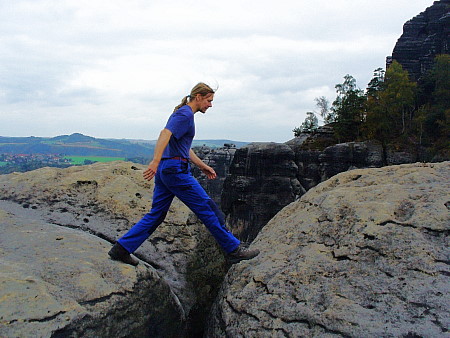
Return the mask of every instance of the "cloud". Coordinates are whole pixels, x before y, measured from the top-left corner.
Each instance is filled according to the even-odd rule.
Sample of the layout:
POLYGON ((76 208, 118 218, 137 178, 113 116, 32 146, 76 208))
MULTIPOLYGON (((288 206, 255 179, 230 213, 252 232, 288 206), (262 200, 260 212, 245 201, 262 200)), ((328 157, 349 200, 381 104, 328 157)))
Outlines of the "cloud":
POLYGON ((230 0, 225 2, 166 0, 145 1, 141 0, 32 0, 0 1, 0 112, 1 116, 0 135, 23 136, 34 134, 38 136, 52 136, 64 133, 79 132, 98 137, 140 138, 155 139, 174 107, 196 82, 203 81, 219 87, 212 110, 198 118, 197 138, 228 138, 252 141, 285 141, 293 137, 292 129, 302 123, 307 112, 315 109, 314 97, 326 96, 331 102, 334 98, 334 85, 341 82, 345 74, 352 74, 361 88, 366 87, 374 69, 384 66, 385 57, 390 54, 405 22, 431 5, 432 1, 345 1, 247 1, 230 0))

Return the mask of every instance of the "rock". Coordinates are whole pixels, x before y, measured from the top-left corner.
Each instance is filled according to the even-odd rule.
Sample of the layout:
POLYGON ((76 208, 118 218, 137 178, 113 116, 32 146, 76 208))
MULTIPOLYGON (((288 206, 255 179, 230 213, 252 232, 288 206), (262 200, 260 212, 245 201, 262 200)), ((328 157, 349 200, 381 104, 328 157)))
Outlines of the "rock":
POLYGON ((387 62, 388 66, 394 60, 398 61, 409 73, 415 81, 419 80, 421 76, 431 69, 434 63, 434 59, 437 55, 450 53, 450 36, 449 32, 450 22, 450 11, 449 13, 450 0, 442 0, 440 1, 435 1, 433 5, 415 17, 404 24, 402 36, 398 40, 393 50, 392 57, 387 57, 387 62))
POLYGON ((332 129, 329 125, 319 128, 318 132, 311 135, 304 134, 284 144, 272 143, 255 143, 239 149, 235 153, 228 175, 223 185, 222 200, 221 205, 229 226, 238 237, 245 241, 252 241, 268 221, 285 206, 301 196, 311 188, 339 173, 357 168, 370 168, 396 164, 412 163, 418 160, 416 155, 400 150, 389 148, 384 152, 381 145, 373 142, 352 142, 328 145, 333 142, 332 129))
POLYGON ((295 152, 295 162, 298 166, 298 170, 297 177, 303 188, 305 192, 312 188, 321 182, 323 176, 321 173, 321 168, 319 158, 322 152, 317 150, 299 150, 295 152))
POLYGON ((351 142, 347 143, 337 144, 326 148, 318 157, 319 163, 321 181, 324 181, 339 173, 352 169, 360 168, 383 167, 383 162, 382 149, 381 145, 374 144, 370 142, 351 142))
POLYGON ((214 306, 206 333, 207 337, 267 337, 271 336, 306 337, 322 336, 327 337, 445 337, 450 327, 449 260, 450 198, 450 162, 435 164, 411 164, 371 169, 351 170, 337 175, 307 192, 301 199, 290 204, 277 214, 262 230, 251 246, 261 250, 260 255, 253 260, 241 263, 230 269, 214 306))
POLYGON ((395 165, 399 164, 412 163, 429 157, 429 153, 417 154, 402 150, 397 150, 390 146, 384 151, 381 145, 371 141, 334 144, 321 149, 317 144, 327 144, 330 136, 325 136, 325 140, 321 140, 321 136, 313 135, 302 142, 292 140, 286 143, 292 148, 295 154, 295 162, 299 169, 297 176, 302 186, 306 191, 337 174, 349 170, 357 168, 367 168, 382 167, 386 165, 395 165))
POLYGON ((287 204, 293 201, 301 192, 301 186, 296 177, 297 167, 294 161, 294 153, 288 145, 274 143, 254 143, 236 150, 229 174, 224 183, 222 198, 222 209, 227 216, 227 222, 234 234, 242 240, 247 241, 253 240, 262 227, 280 210, 287 204))
POLYGON ((338 141, 334 134, 333 127, 334 123, 330 123, 319 127, 311 133, 302 133, 298 136, 291 140, 285 143, 295 150, 296 149, 322 150, 328 146, 335 145, 338 141))
POLYGON ((224 182, 229 172, 230 167, 236 151, 236 147, 230 144, 226 144, 221 148, 210 148, 205 146, 194 148, 194 150, 198 157, 214 169, 217 174, 217 178, 213 180, 209 180, 194 164, 192 167, 192 174, 199 182, 211 198, 213 199, 220 209, 221 207, 221 198, 224 182))
POLYGON ((110 260, 107 255, 110 244, 102 239, 76 230, 64 228, 44 222, 31 210, 24 211, 0 201, 0 336, 5 337, 120 337, 131 336, 176 337, 185 324, 184 312, 177 298, 166 283, 153 268, 141 264, 136 268, 110 260), (13 214, 2 209, 4 206, 19 213, 13 214))
MULTIPOLYGON (((153 183, 145 181, 142 177, 144 166, 121 161, 108 163, 96 163, 92 165, 64 169, 52 168, 43 168, 30 172, 18 174, 0 175, 0 198, 20 204, 23 210, 35 211, 43 221, 66 228, 71 228, 87 232, 112 243, 121 236, 150 209, 152 201, 153 183)), ((206 315, 206 310, 212 302, 227 268, 222 252, 202 223, 198 222, 187 207, 175 198, 165 220, 152 235, 136 252, 136 256, 152 266, 167 283, 172 291, 179 299, 186 314, 188 330, 200 326, 206 315), (208 276, 201 280, 196 276, 208 276)))

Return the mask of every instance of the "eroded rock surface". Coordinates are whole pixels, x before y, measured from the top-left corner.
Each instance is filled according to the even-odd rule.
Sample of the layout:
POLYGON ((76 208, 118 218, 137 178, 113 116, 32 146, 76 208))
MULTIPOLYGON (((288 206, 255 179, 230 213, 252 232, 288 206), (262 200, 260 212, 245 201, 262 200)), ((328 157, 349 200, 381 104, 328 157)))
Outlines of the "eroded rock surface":
MULTIPOLYGON (((142 178, 143 166, 127 162, 114 162, 112 163, 97 163, 93 165, 63 169, 45 168, 25 173, 4 175, 0 175, 0 199, 15 203, 21 210, 32 212, 43 222, 88 233, 112 243, 123 234, 150 209, 152 201, 153 182, 147 182, 142 178)), ((222 252, 206 229, 179 200, 175 199, 164 222, 138 250, 136 254, 139 258, 151 265, 164 280, 179 300, 186 315, 188 326, 195 330, 200 327, 220 283, 227 269, 222 252)), ((107 250, 97 252, 99 256, 108 261, 107 250)))
POLYGON ((221 198, 224 182, 229 172, 230 167, 237 147, 230 145, 225 146, 221 148, 210 148, 205 146, 194 148, 194 150, 198 157, 204 162, 213 168, 217 174, 217 178, 213 180, 207 179, 206 175, 202 173, 200 169, 194 165, 192 168, 192 173, 196 178, 208 194, 215 202, 220 209, 221 205, 221 198))
POLYGON ((52 336, 77 337, 118 337, 133 336, 176 337, 185 324, 184 311, 168 285, 152 267, 141 264, 136 268, 109 260, 107 254, 110 247, 109 243, 92 235, 75 230, 60 227, 40 220, 38 215, 32 211, 24 211, 0 201, 0 337, 48 337, 52 336))
POLYGON ((227 216, 227 223, 233 231, 241 240, 252 241, 261 229, 276 213, 302 193, 299 181, 296 176, 298 168, 294 161, 294 153, 290 147, 284 144, 274 143, 253 143, 236 150, 229 174, 224 183, 222 198, 222 209, 227 216))
POLYGON ((332 125, 321 126, 314 134, 303 134, 283 144, 275 143, 253 143, 236 150, 228 175, 224 181, 221 202, 222 210, 226 214, 227 224, 239 238, 245 241, 252 241, 269 220, 281 209, 301 196, 310 189, 339 173, 358 168, 373 168, 408 163, 421 162, 430 157, 428 153, 412 153, 390 147, 384 150, 381 145, 374 142, 352 142, 335 144, 332 125))
POLYGON ((450 325, 449 263, 450 259, 449 233, 450 227, 450 162, 434 164, 410 164, 373 169, 358 169, 339 174, 307 192, 301 199, 290 204, 281 211, 265 226, 252 245, 260 249, 262 253, 252 261, 242 262, 230 269, 213 309, 207 332, 208 337, 350 337, 441 337, 447 335, 450 325))

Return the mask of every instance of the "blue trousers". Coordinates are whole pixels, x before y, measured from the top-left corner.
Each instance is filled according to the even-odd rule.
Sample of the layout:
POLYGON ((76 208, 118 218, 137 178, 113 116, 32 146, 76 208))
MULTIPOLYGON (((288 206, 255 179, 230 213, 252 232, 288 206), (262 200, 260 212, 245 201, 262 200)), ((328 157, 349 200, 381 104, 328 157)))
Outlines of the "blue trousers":
POLYGON ((216 240, 226 253, 232 252, 239 246, 240 242, 225 226, 225 222, 222 214, 214 202, 207 194, 195 178, 191 175, 189 162, 185 162, 180 159, 168 159, 160 162, 155 178, 155 185, 151 210, 122 237, 118 241, 128 252, 133 253, 156 229, 164 220, 168 211, 172 201, 175 196, 190 208, 205 225, 216 240))

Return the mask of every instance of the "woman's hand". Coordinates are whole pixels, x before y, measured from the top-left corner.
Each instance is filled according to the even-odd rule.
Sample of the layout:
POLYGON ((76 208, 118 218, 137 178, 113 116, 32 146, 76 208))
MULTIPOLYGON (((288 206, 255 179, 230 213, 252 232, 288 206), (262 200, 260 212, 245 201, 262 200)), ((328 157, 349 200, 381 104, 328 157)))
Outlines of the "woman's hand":
POLYGON ((147 169, 144 171, 143 176, 145 180, 151 181, 154 177, 156 174, 157 169, 159 165, 159 162, 154 160, 152 160, 149 165, 147 169))
POLYGON ((190 151, 190 161, 194 164, 206 175, 208 179, 214 179, 218 176, 217 175, 214 169, 204 163, 195 153, 191 148, 190 151))
POLYGON ((218 176, 217 175, 214 169, 209 166, 205 165, 205 166, 201 168, 201 171, 206 175, 208 179, 214 179, 218 176))

